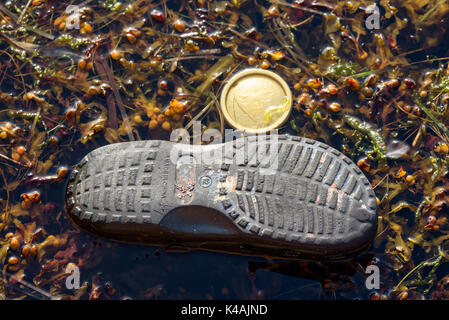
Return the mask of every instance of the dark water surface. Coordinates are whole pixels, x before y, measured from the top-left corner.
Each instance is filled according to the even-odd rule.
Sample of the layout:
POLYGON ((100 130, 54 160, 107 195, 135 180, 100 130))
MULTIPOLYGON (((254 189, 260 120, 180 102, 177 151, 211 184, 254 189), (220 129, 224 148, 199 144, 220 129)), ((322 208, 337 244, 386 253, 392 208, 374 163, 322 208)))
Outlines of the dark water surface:
POLYGON ((210 1, 114 1, 69 2, 81 7, 80 29, 68 29, 65 11, 68 1, 29 1, 1 1, 0 33, 0 261, 4 288, 0 287, 0 297, 33 299, 53 296, 67 299, 348 299, 390 298, 397 299, 446 298, 447 262, 449 187, 448 179, 449 105, 449 5, 441 1, 390 1, 379 4, 380 29, 368 30, 364 22, 370 14, 371 1, 258 1, 254 0, 210 1), (322 263, 315 261, 279 261, 210 252, 168 252, 162 248, 113 242, 77 230, 66 217, 64 207, 65 176, 55 177, 64 166, 70 171, 87 153, 103 145, 131 140, 168 139, 172 129, 190 126, 193 119, 200 119, 204 128, 229 129, 220 115, 218 101, 222 87, 232 74, 249 67, 257 67, 275 71, 287 81, 294 94, 292 114, 279 131, 322 141, 345 153, 362 169, 372 184, 379 200, 379 232, 371 249, 361 257, 338 263, 322 263), (81 289, 65 289, 65 266, 75 263, 81 270, 81 289), (380 267, 380 289, 367 289, 365 269, 370 263, 380 267), (41 198, 31 203, 26 195, 37 191, 41 198), (356 116, 356 123, 348 121, 345 115, 356 116))

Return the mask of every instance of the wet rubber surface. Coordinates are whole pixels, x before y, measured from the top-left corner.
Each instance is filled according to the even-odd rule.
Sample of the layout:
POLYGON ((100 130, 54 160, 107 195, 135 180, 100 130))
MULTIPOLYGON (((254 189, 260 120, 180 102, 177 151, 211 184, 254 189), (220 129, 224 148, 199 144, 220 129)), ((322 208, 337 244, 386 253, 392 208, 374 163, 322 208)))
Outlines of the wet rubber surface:
POLYGON ((366 249, 375 234, 377 225, 376 202, 374 192, 360 169, 341 153, 326 145, 309 139, 282 135, 276 137, 276 144, 271 145, 278 151, 269 154, 260 152, 256 137, 240 138, 227 144, 196 147, 163 141, 146 141, 108 145, 89 153, 72 172, 67 188, 67 208, 72 219, 84 229, 115 240, 162 245, 178 244, 191 248, 232 252, 243 254, 292 258, 305 257, 340 259, 352 256, 366 249), (231 159, 230 163, 207 164, 200 156, 211 152, 217 155, 217 151, 226 158, 231 159), (273 172, 263 171, 272 163, 267 159, 276 155, 276 167, 273 172), (244 150, 240 160, 238 150, 244 150), (197 209, 181 210, 192 206, 197 209), (241 249, 242 245, 247 245, 249 249, 241 249), (213 209, 206 213, 205 208, 213 209))

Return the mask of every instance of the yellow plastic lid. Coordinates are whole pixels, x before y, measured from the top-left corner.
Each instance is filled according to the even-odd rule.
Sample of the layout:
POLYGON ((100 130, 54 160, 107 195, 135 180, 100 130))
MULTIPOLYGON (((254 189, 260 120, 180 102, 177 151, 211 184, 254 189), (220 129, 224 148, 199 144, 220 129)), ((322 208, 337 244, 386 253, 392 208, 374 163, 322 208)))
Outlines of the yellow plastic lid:
POLYGON ((220 103, 223 114, 227 122, 234 128, 245 132, 254 133, 264 133, 279 127, 286 121, 290 114, 292 105, 292 94, 290 89, 286 82, 277 74, 271 71, 260 69, 247 69, 232 76, 223 89, 221 96, 220 103))

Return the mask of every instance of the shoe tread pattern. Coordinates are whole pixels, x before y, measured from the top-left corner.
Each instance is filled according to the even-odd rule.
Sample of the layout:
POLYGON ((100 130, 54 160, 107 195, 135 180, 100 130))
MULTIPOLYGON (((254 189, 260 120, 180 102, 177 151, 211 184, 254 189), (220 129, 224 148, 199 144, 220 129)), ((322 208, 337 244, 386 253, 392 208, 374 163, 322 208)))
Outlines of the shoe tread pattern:
MULTIPOLYGON (((279 136, 278 172, 273 175, 263 175, 259 169, 264 165, 252 158, 257 150, 252 150, 240 165, 221 165, 217 193, 221 205, 220 209, 234 221, 236 226, 243 232, 264 237, 311 245, 327 245, 346 244, 355 239, 363 239, 373 234, 377 223, 377 204, 375 195, 367 179, 356 165, 340 152, 320 142, 304 138, 285 136, 279 136), (235 180, 235 192, 229 192, 223 185, 229 176, 235 180)), ((93 222, 129 222, 158 224, 164 216, 157 204, 160 185, 154 183, 153 175, 158 171, 161 160, 158 156, 163 148, 167 148, 170 142, 152 141, 141 141, 106 146, 95 150, 87 155, 71 173, 66 194, 66 203, 70 213, 81 219, 93 222)), ((234 156, 235 151, 248 145, 248 138, 240 138, 234 142, 234 156)))
POLYGON ((312 244, 326 244, 347 243, 354 239, 366 238, 377 225, 377 203, 375 195, 367 179, 356 165, 340 152, 320 142, 304 138, 285 136, 288 138, 279 140, 279 152, 278 172, 274 175, 262 175, 257 168, 239 166, 235 173, 236 185, 235 196, 229 195, 231 205, 234 197, 237 205, 226 208, 231 217, 242 230, 275 239, 312 244))

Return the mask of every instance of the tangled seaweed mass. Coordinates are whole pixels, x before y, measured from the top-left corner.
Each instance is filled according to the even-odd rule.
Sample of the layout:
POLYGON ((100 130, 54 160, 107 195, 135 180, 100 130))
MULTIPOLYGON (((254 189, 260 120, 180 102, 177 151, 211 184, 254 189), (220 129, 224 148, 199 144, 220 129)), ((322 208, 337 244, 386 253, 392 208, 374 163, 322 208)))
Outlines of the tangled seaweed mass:
POLYGON ((443 299, 449 297, 449 221, 449 144, 449 2, 440 0, 379 0, 379 28, 367 28, 366 21, 373 11, 371 1, 201 0, 74 1, 70 11, 63 0, 12 0, 0 4, 0 190, 0 299, 58 298, 67 299, 248 298, 443 299), (379 207, 378 234, 371 250, 362 257, 341 263, 267 261, 209 253, 168 253, 159 249, 115 243, 85 234, 74 228, 64 213, 63 192, 66 174, 86 153, 102 145, 129 140, 167 139, 174 128, 191 128, 193 121, 200 120, 204 128, 226 129, 218 104, 220 89, 232 74, 247 67, 257 67, 275 71, 287 81, 294 94, 292 115, 279 131, 323 141, 348 155, 364 172, 375 190, 379 207), (365 269, 370 263, 380 267, 381 289, 371 291, 365 287, 365 269), (77 266, 82 274, 79 289, 66 289, 67 268, 77 266))

